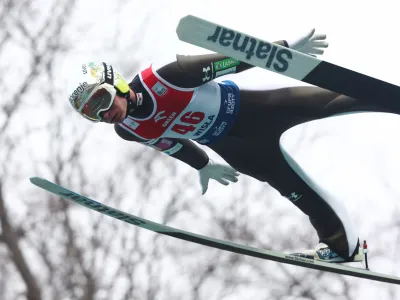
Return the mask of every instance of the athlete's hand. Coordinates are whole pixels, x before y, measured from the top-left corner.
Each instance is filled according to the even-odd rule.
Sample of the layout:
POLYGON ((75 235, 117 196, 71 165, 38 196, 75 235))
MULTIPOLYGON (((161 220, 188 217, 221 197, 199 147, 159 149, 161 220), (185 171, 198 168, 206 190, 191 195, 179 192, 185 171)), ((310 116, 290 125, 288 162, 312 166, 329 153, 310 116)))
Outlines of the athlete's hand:
POLYGON ((236 170, 229 166, 216 163, 210 159, 206 166, 199 170, 200 182, 202 189, 202 194, 204 195, 208 188, 209 179, 213 179, 224 185, 229 185, 229 182, 237 182, 239 174, 236 170))
POLYGON ((315 29, 311 29, 307 34, 303 36, 292 41, 287 41, 290 48, 311 56, 322 55, 329 44, 325 40, 327 35, 323 34, 315 34, 315 29))

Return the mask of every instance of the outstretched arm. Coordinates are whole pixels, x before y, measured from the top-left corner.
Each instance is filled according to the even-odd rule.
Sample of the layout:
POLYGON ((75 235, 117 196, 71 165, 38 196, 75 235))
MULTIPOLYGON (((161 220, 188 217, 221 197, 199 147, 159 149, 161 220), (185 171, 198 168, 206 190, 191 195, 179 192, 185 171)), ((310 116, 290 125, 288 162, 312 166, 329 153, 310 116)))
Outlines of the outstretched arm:
MULTIPOLYGON (((197 55, 187 56, 177 55, 177 60, 157 70, 160 76, 169 82, 177 86, 185 88, 191 88, 200 86, 205 83, 223 75, 237 73, 247 70, 254 66, 220 54, 207 54, 205 55, 197 55)), ((321 34, 315 34, 315 28, 301 36, 289 41, 284 40, 273 42, 276 44, 287 47, 305 54, 313 56, 324 54, 324 49, 328 47, 328 44, 325 40, 327 35, 321 34)))
POLYGON ((114 124, 114 129, 118 135, 125 140, 137 142, 155 149, 164 153, 181 161, 198 170, 199 170, 208 164, 209 158, 205 151, 200 148, 193 142, 191 140, 183 139, 161 138, 148 141, 144 141, 123 129, 118 124, 114 124))
MULTIPOLYGON (((194 55, 177 55, 177 60, 164 66, 157 70, 157 73, 165 80, 174 85, 184 88, 191 88, 199 86, 218 77, 229 74, 238 73, 255 67, 251 65, 237 60, 221 54, 213 53, 214 54, 194 55)), ((287 47, 288 45, 286 41, 278 41, 274 43, 287 47)))
POLYGON ((129 141, 135 141, 153 148, 179 160, 199 171, 200 179, 203 194, 207 191, 209 179, 213 179, 222 184, 227 185, 231 182, 237 182, 237 177, 239 174, 232 167, 213 162, 208 156, 206 152, 195 144, 193 141, 187 139, 161 138, 144 142, 135 136, 127 132, 117 124, 114 127, 118 135, 122 138, 129 141))

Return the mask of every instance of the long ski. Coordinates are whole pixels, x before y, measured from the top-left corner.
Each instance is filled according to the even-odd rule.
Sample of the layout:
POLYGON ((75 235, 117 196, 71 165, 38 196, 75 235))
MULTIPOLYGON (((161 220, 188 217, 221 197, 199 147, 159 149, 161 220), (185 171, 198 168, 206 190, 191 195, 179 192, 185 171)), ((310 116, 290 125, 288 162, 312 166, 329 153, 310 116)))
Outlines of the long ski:
POLYGON ((342 265, 322 262, 273 251, 260 249, 245 245, 235 243, 201 235, 177 229, 144 219, 103 204, 58 185, 40 177, 33 177, 29 179, 33 184, 47 191, 86 207, 119 220, 162 234, 195 243, 235 253, 283 263, 293 265, 324 271, 389 283, 400 284, 400 278, 398 277, 373 272, 369 270, 342 265))
POLYGON ((373 100, 379 99, 383 97, 390 101, 400 101, 400 87, 386 82, 319 59, 299 52, 255 37, 235 30, 191 15, 187 15, 181 19, 177 27, 176 32, 180 40, 239 60, 291 78, 358 99, 373 100))

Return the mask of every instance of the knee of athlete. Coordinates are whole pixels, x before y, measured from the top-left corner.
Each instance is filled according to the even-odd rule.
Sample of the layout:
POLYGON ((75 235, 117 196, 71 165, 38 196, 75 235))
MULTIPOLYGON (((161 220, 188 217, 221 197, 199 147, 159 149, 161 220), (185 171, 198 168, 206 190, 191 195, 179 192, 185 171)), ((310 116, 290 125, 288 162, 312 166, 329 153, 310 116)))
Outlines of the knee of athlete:
POLYGON ((325 110, 329 116, 330 115, 331 115, 343 113, 351 111, 356 106, 357 102, 357 100, 353 98, 349 97, 345 95, 340 95, 333 99, 325 105, 325 110))

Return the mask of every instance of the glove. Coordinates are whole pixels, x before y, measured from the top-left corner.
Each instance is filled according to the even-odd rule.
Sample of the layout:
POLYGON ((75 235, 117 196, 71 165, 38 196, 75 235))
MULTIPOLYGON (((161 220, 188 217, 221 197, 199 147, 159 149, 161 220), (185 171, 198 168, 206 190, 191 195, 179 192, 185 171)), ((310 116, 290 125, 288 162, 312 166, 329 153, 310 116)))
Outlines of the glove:
POLYGON ((308 34, 304 36, 293 41, 287 41, 289 46, 289 48, 311 56, 316 57, 316 55, 321 55, 324 53, 324 49, 328 47, 329 44, 325 41, 327 35, 323 34, 318 34, 314 35, 315 33, 315 29, 310 30, 308 34))
POLYGON ((202 187, 202 195, 204 195, 208 188, 208 183, 210 179, 213 179, 224 185, 229 185, 229 181, 232 182, 237 182, 238 180, 239 173, 234 169, 228 165, 223 165, 215 162, 210 159, 206 166, 199 170, 200 183, 202 187))

